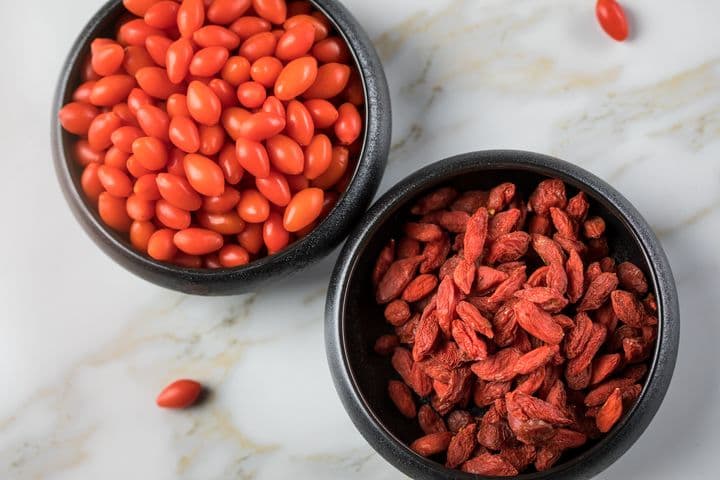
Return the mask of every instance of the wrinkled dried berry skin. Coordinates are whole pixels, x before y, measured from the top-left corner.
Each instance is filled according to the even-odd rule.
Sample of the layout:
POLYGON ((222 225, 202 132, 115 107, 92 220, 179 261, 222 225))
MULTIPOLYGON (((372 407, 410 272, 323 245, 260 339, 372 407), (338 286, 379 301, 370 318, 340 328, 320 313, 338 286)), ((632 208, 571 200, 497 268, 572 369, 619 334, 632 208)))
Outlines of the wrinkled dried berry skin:
POLYGON ((477 423, 471 423, 460 430, 452 439, 448 447, 447 454, 446 467, 451 468, 455 468, 462 464, 470 458, 477 445, 476 435, 477 423))
POLYGON ((402 299, 410 303, 415 302, 425 297, 434 291, 438 283, 437 277, 435 275, 427 274, 421 274, 413 279, 405 288, 402 294, 402 299))
POLYGON ((484 453, 469 460, 462 465, 462 471, 480 475, 504 477, 505 476, 513 476, 519 473, 517 469, 507 460, 503 457, 499 455, 493 455, 488 453, 484 453))
POLYGON ((400 296, 403 291, 413 278, 417 268, 423 260, 423 256, 417 256, 393 261, 379 282, 376 292, 376 301, 381 304, 387 303, 400 296))
POLYGON ((622 389, 616 388, 611 394, 597 413, 596 420, 596 424, 599 430, 604 433, 608 432, 612 427, 621 417, 623 409, 622 389))
POLYGON ((383 248, 376 262, 373 270, 372 279, 374 286, 378 284, 385 274, 395 258, 395 240, 390 240, 383 248))
POLYGON ((418 409, 418 423, 425 434, 437 433, 446 431, 448 430, 443 419, 430 405, 424 404, 418 409))
POLYGON ((390 241, 381 252, 373 272, 376 302, 382 306, 389 331, 372 346, 377 355, 388 356, 396 374, 388 382, 388 394, 400 414, 418 423, 424 435, 410 443, 411 450, 462 471, 489 476, 511 476, 526 472, 548 470, 579 448, 611 430, 639 397, 658 331, 657 304, 641 268, 612 258, 612 238, 608 239, 604 220, 594 215, 588 197, 581 192, 569 197, 563 182, 551 178, 540 183, 533 192, 523 192, 511 183, 503 183, 488 191, 459 192, 451 188, 438 189, 417 201, 401 230, 404 236, 390 241))

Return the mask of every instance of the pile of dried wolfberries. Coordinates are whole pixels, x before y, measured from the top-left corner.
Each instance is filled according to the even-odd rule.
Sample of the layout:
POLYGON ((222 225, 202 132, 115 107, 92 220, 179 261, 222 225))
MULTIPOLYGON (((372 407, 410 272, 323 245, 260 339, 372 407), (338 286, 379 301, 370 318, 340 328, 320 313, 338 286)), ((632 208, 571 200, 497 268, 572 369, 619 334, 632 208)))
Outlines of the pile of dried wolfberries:
POLYGON ((73 145, 74 156, 83 169, 80 186, 106 225, 127 235, 134 248, 158 260, 196 268, 234 267, 279 251, 311 231, 332 208, 349 182, 362 143, 364 90, 349 49, 325 16, 306 1, 264 0, 123 0, 128 12, 118 23, 116 37, 93 39, 91 52, 82 71, 82 84, 75 90, 71 101, 58 112, 63 129, 79 137, 73 145))
POLYGON ((395 332, 378 337, 374 347, 378 354, 389 355, 399 378, 389 381, 388 394, 403 416, 417 419, 425 435, 409 445, 416 453, 443 461, 447 467, 484 475, 510 476, 534 468, 540 472, 551 468, 567 450, 577 448, 609 431, 638 398, 657 335, 657 305, 642 271, 630 262, 617 263, 610 255, 603 218, 588 215, 590 204, 582 191, 568 199, 565 184, 558 179, 543 180, 528 197, 523 198, 512 183, 503 183, 488 191, 459 191, 444 187, 421 198, 411 209, 412 220, 404 224, 404 237, 391 241, 382 249, 373 272, 377 304, 385 305, 384 316, 395 332))

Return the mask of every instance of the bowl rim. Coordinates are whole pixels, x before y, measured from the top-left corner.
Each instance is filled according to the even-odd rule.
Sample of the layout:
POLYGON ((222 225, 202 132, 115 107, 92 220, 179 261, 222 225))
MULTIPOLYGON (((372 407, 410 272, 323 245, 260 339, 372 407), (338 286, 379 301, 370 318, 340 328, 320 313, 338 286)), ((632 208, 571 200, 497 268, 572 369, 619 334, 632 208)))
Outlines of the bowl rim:
POLYGON ((218 291, 206 291, 202 284, 209 282, 216 288, 224 282, 237 282, 250 277, 280 277, 284 274, 301 269, 327 255, 343 241, 356 219, 360 217, 371 202, 379 186, 389 155, 391 132, 391 111, 389 90, 382 65, 371 41, 356 18, 338 0, 310 0, 314 7, 324 14, 347 44, 359 73, 363 85, 365 118, 362 144, 351 180, 331 211, 307 236, 297 240, 281 251, 258 259, 239 267, 213 269, 184 267, 155 260, 135 250, 124 236, 104 224, 95 209, 86 200, 80 184, 80 173, 71 154, 71 143, 76 137, 65 132, 57 119, 58 113, 64 104, 71 99, 72 87, 78 82, 77 73, 89 51, 90 43, 110 20, 123 15, 123 0, 107 0, 84 26, 74 41, 61 68, 54 94, 51 112, 51 146, 55 171, 64 196, 76 219, 93 240, 104 252, 131 272, 161 286, 188 293, 211 295, 237 293, 246 289, 231 288, 218 291))
POLYGON ((467 172, 495 170, 526 170, 550 177, 558 178, 593 197, 603 199, 631 233, 645 257, 658 304, 658 336, 655 350, 642 392, 634 406, 608 434, 587 450, 545 472, 521 474, 513 478, 524 479, 552 478, 557 479, 590 478, 606 468, 623 455, 641 435, 657 412, 668 388, 674 368, 679 344, 679 309, 677 293, 670 265, 659 241, 647 222, 631 203, 609 184, 580 167, 547 155, 517 150, 487 150, 465 153, 443 159, 415 171, 393 186, 373 205, 350 235, 335 265, 327 295, 325 315, 325 341, 327 358, 337 393, 356 427, 375 450, 396 467, 413 478, 447 478, 476 479, 482 477, 450 469, 414 453, 381 423, 364 397, 350 367, 348 359, 344 315, 348 297, 347 286, 358 264, 359 257, 375 234, 411 199, 420 193, 467 172))

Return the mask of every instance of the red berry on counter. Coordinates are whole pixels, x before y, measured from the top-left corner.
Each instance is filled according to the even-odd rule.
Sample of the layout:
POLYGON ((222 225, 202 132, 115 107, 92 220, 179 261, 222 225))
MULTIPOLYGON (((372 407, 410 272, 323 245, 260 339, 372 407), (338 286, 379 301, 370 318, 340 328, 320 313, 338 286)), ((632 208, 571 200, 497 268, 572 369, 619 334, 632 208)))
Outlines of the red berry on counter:
POLYGON ((158 407, 179 409, 188 407, 196 402, 202 390, 202 385, 194 380, 185 379, 181 379, 170 384, 161 391, 156 400, 158 407))
POLYGON ((629 34, 629 28, 627 18, 624 10, 621 5, 614 0, 598 0, 596 4, 596 14, 598 21, 603 29, 609 36, 618 41, 623 41, 627 39, 629 34))

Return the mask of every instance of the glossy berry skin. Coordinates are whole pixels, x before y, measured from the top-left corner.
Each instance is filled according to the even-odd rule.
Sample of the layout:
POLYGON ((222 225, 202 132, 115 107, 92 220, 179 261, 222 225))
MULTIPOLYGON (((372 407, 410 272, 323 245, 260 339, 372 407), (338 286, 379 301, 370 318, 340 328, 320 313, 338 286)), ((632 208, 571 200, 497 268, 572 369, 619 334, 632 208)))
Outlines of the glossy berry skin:
POLYGON ((290 236, 289 232, 284 228, 282 216, 273 211, 263 225, 263 240, 267 249, 270 254, 278 252, 287 246, 289 242, 290 236))
POLYGON ((625 41, 629 35, 629 27, 626 15, 621 5, 614 0, 598 0, 596 4, 596 16, 598 21, 605 32, 613 39, 620 42, 625 41))
POLYGON ((223 245, 223 239, 222 235, 214 231, 206 229, 194 227, 183 229, 174 234, 173 241, 176 247, 183 252, 192 255, 202 255, 214 252, 220 249, 223 245))
POLYGON ((91 124, 100 112, 95 106, 82 102, 72 102, 64 106, 59 113, 59 119, 64 129, 71 133, 78 135, 85 135, 87 134, 91 124))
POLYGON ((167 49, 165 61, 167 72, 167 79, 174 84, 180 84, 186 77, 189 71, 191 62, 193 58, 194 52, 193 46, 190 40, 186 38, 180 38, 171 44, 167 49))
POLYGON ((218 256, 220 264, 224 267, 229 268, 241 266, 249 263, 250 255, 248 251, 243 247, 239 245, 226 245, 219 251, 218 256))
POLYGON ((323 190, 318 188, 307 188, 300 191, 294 195, 285 210, 283 221, 283 225, 286 230, 290 232, 296 232, 301 230, 315 221, 320 215, 323 208, 324 196, 323 190))
POLYGON ((193 189, 202 195, 209 196, 218 196, 223 194, 225 186, 225 181, 223 173, 219 165, 207 157, 197 154, 187 154, 183 162, 186 177, 193 189))
POLYGON ((194 380, 182 379, 174 382, 165 387, 156 398, 156 404, 160 407, 164 408, 179 409, 186 408, 194 404, 197 400, 202 390, 202 385, 194 380))
POLYGON ((312 116, 307 107, 297 100, 291 100, 287 106, 286 111, 286 134, 302 146, 307 146, 313 137, 315 126, 312 116))
POLYGON ((193 119, 199 123, 204 125, 211 126, 218 123, 222 112, 222 105, 219 99, 215 93, 210 87, 199 81, 193 81, 188 85, 187 96, 187 107, 193 119))
POLYGON ((350 103, 343 103, 338 109, 338 117, 334 124, 334 133, 342 145, 349 145, 353 143, 358 139, 362 129, 362 120, 360 114, 355 106, 350 103))
POLYGON ((242 219, 249 223, 260 223, 266 221, 270 214, 270 204, 267 198, 261 194, 258 190, 252 189, 247 189, 242 193, 237 205, 237 212, 242 219))
POLYGON ((307 98, 311 98, 330 99, 340 94, 346 86, 350 77, 350 67, 344 64, 336 63, 329 63, 323 65, 317 69, 315 80, 302 94, 307 98))
POLYGON ((177 252, 177 247, 175 246, 173 241, 175 230, 164 228, 152 233, 148 240, 147 249, 148 255, 152 258, 159 261, 169 261, 174 257, 177 252))
POLYGON ((274 85, 274 95, 282 101, 288 101, 305 93, 315 82, 319 71, 316 58, 311 57, 303 57, 291 61, 286 65, 280 73, 274 85))

